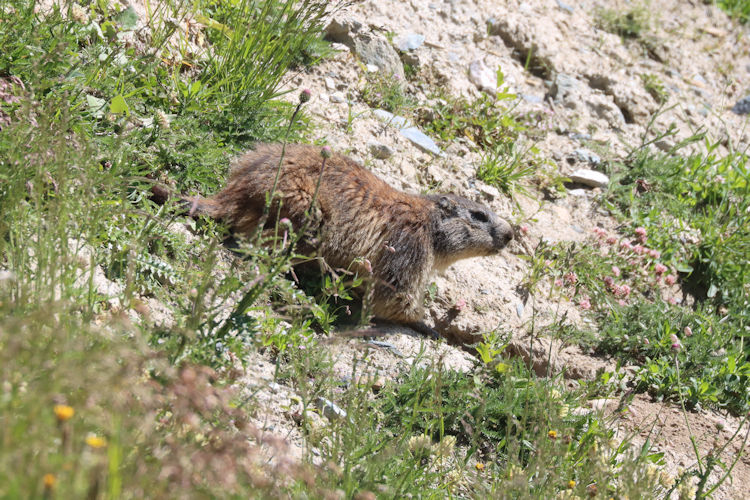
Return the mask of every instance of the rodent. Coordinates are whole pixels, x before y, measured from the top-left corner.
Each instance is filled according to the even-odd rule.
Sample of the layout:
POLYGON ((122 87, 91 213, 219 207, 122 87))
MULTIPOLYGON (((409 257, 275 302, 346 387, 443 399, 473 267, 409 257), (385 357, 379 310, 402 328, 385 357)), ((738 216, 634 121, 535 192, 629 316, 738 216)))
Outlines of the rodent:
MULTIPOLYGON (((280 218, 289 218, 295 231, 305 225, 316 234, 312 246, 331 268, 349 268, 358 257, 370 261, 355 264, 353 270, 366 274, 371 268, 374 286, 370 305, 375 318, 411 326, 421 331, 434 334, 433 330, 422 323, 424 294, 432 273, 446 268, 459 259, 496 254, 514 238, 511 226, 483 204, 452 194, 416 195, 397 190, 347 156, 333 153, 325 162, 311 221, 305 221, 305 214, 311 206, 323 162, 320 148, 310 145, 286 145, 276 190, 281 200, 280 218)), ((225 187, 210 198, 189 198, 193 211, 224 221, 238 234, 252 234, 262 217, 267 195, 273 188, 282 153, 281 144, 260 144, 236 160, 225 187)), ((278 208, 277 204, 270 209, 266 225, 273 228, 278 208)))

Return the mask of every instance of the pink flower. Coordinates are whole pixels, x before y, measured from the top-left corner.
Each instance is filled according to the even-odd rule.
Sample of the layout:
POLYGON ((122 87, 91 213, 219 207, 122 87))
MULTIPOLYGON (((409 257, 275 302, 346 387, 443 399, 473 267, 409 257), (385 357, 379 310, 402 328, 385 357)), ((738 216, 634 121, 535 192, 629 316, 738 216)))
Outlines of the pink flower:
POLYGON ((619 277, 621 273, 621 271, 619 267, 617 266, 612 266, 612 271, 615 277, 619 277))
POLYGON ((650 258, 656 259, 660 258, 660 253, 658 250, 652 249, 648 251, 650 258))
POLYGON ((672 305, 676 305, 677 304, 677 300, 673 297, 669 297, 667 300, 668 303, 672 305))
POLYGON ((644 227, 639 227, 635 229, 635 234, 640 238, 644 237, 647 235, 647 231, 646 230, 644 227))
POLYGON ((673 285, 676 281, 676 276, 671 274, 665 277, 665 283, 670 286, 673 285))
POLYGON ((620 297, 624 298, 628 297, 631 292, 631 288, 626 284, 622 284, 624 285, 615 285, 613 291, 616 297, 620 297))
POLYGON ((673 343, 678 343, 679 341, 679 339, 676 334, 671 334, 670 337, 670 341, 673 343))
POLYGON ((529 230, 529 229, 528 225, 524 224, 519 227, 519 231, 523 234, 525 235, 528 234, 529 230))
POLYGON ((633 251, 638 255, 641 255, 645 253, 646 252, 646 248, 643 246, 639 244, 633 247, 633 251))
POLYGON ((603 281, 605 284, 609 289, 613 289, 614 285, 614 279, 611 277, 608 276, 604 278, 603 281))
POLYGON ((364 266, 368 273, 372 274, 372 265, 369 259, 364 259, 363 262, 364 266))
POLYGON ((617 239, 615 236, 608 236, 606 240, 606 243, 612 245, 616 243, 617 239))
POLYGON ((550 259, 546 259, 544 263, 545 265, 545 267, 551 267, 552 265, 552 261, 550 259))
POLYGON ((300 93, 299 98, 300 103, 304 103, 309 101, 311 97, 311 90, 306 88, 307 89, 303 89, 300 93))
POLYGON ((596 227, 591 231, 600 238, 602 238, 606 237, 607 233, 607 231, 601 228, 597 227, 596 227))
POLYGON ((564 275, 565 282, 571 285, 576 284, 578 280, 577 275, 573 272, 569 272, 564 275))
POLYGON ((661 263, 657 263, 654 268, 655 273, 659 276, 661 275, 669 269, 661 263))
POLYGON ((591 309, 590 297, 586 296, 579 301, 579 305, 583 310, 587 310, 591 309))
POLYGON ((563 283, 562 279, 558 278, 556 280, 555 278, 554 284, 556 287, 560 287, 564 284, 563 283))
POLYGON ((627 303, 624 299, 620 299, 619 301, 618 299, 618 304, 621 306, 626 306, 627 304, 627 303))
POLYGON ((453 308, 460 312, 461 311, 466 308, 466 301, 463 299, 458 299, 453 307, 453 308))
POLYGON ((680 351, 682 347, 680 343, 678 342, 676 342, 671 345, 672 350, 676 352, 680 351))
POLYGON ((690 326, 686 326, 684 329, 684 335, 687 337, 689 337, 693 335, 692 328, 691 330, 690 326))
POLYGON ((650 343, 650 342, 648 338, 644 338, 643 340, 643 344, 645 345, 649 345, 650 343))
POLYGON ((631 243, 627 241, 622 241, 620 244, 620 248, 627 250, 631 250, 633 247, 631 243))

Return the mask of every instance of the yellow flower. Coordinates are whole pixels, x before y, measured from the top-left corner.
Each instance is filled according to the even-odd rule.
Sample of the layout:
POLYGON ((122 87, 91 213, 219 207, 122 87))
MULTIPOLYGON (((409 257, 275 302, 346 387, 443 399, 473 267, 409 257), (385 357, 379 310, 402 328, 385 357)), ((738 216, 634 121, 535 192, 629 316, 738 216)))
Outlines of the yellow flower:
POLYGON ((85 442, 91 447, 97 449, 105 447, 107 443, 106 439, 92 434, 86 437, 85 442))
POLYGON ((478 461, 475 466, 478 471, 481 471, 485 469, 485 465, 483 463, 479 462, 478 461))
POLYGON ((70 419, 74 415, 75 411, 71 406, 65 405, 55 405, 53 410, 58 421, 62 422, 70 419))
POLYGON ((569 489, 573 489, 576 485, 576 482, 573 480, 569 480, 567 484, 567 486, 569 489))
POLYGON ((43 476, 43 482, 45 489, 51 489, 55 486, 56 480, 55 476, 50 473, 48 473, 43 476))
POLYGON ((548 437, 552 439, 556 439, 557 437, 557 431, 555 430, 550 430, 548 433, 548 437))

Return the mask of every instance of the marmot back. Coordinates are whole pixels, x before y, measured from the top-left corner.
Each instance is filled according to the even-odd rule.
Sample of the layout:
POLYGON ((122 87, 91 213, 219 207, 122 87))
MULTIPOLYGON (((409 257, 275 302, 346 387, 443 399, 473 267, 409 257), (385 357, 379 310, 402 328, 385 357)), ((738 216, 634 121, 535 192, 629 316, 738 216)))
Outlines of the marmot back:
MULTIPOLYGON (((371 309, 377 318, 408 324, 422 321, 423 297, 432 270, 445 268, 459 259, 498 253, 513 237, 511 226, 498 217, 486 206, 455 195, 414 195, 397 190, 344 155, 333 154, 326 162, 308 228, 318 233, 315 248, 330 266, 348 268, 356 258, 368 259, 375 283, 371 309)), ((263 214, 267 193, 272 190, 283 148, 277 144, 262 144, 237 159, 225 188, 212 197, 192 200, 197 211, 227 222, 237 234, 250 234, 255 230, 263 214)), ((287 145, 276 189, 282 202, 280 216, 288 218, 296 231, 305 224, 305 214, 311 206, 323 161, 318 147, 308 145, 287 145)), ((268 223, 274 225, 278 207, 272 207, 268 223)), ((365 265, 359 265, 356 270, 366 274, 365 265)))

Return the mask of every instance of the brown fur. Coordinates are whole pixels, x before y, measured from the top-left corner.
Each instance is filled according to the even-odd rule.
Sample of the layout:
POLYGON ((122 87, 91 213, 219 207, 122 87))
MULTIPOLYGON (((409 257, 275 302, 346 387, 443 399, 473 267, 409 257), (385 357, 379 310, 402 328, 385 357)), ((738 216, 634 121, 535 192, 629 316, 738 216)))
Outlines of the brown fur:
MULTIPOLYGON (((423 296, 433 269, 443 269, 461 258, 494 254, 500 251, 513 236, 510 225, 498 217, 486 206, 455 195, 415 195, 396 190, 346 156, 334 153, 326 162, 309 229, 317 233, 315 250, 330 266, 348 268, 359 256, 371 262, 374 284, 372 308, 376 318, 402 323, 420 322, 423 316, 423 296)), ((212 197, 191 199, 193 210, 227 222, 237 234, 250 234, 256 229, 262 215, 267 193, 272 190, 281 154, 281 144, 264 144, 238 158, 225 188, 212 197)), ((277 186, 282 201, 280 216, 290 219, 295 229, 302 227, 316 188, 322 163, 320 148, 307 145, 288 145, 286 149, 277 186)), ((277 207, 272 207, 269 223, 273 223, 277 207)), ((357 270, 362 274, 365 266, 360 265, 357 270)))

